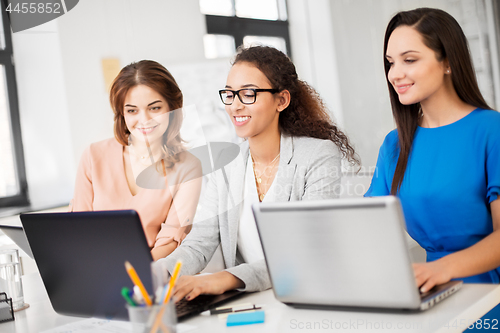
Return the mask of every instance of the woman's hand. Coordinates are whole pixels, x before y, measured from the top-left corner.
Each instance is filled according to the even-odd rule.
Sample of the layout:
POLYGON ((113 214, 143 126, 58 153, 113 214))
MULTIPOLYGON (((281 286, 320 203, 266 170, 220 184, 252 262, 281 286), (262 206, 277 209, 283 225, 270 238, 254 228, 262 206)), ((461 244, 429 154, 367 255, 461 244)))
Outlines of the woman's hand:
POLYGON ((417 263, 413 264, 416 281, 422 292, 429 291, 434 285, 445 283, 454 278, 461 278, 484 273, 496 268, 500 266, 500 198, 499 198, 490 203, 493 223, 493 232, 480 241, 466 249, 450 254, 435 261, 426 263, 417 263))
POLYGON ((438 260, 432 262, 422 263, 414 263, 413 266, 414 273, 417 285, 420 289, 421 292, 426 292, 433 288, 434 286, 445 283, 451 280, 452 276, 449 268, 442 258, 438 260))
POLYGON ((239 279, 230 273, 225 271, 211 274, 192 276, 180 276, 174 289, 173 296, 175 301, 177 302, 185 297, 188 301, 195 298, 201 294, 211 294, 218 295, 223 293, 226 291, 244 287, 244 283, 239 279))

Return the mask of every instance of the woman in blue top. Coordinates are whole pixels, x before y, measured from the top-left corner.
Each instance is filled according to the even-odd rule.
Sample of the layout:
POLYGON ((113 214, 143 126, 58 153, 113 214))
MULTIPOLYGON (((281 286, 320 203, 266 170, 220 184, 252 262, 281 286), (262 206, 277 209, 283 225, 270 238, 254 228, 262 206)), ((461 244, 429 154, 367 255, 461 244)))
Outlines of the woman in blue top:
POLYGON ((452 279, 462 279, 466 282, 500 283, 500 201, 498 197, 500 190, 500 113, 490 109, 479 91, 465 36, 456 20, 444 11, 426 8, 421 8, 396 14, 387 27, 384 44, 385 66, 393 113, 398 128, 388 134, 379 152, 376 172, 366 196, 397 195, 401 200, 406 220, 408 233, 427 251, 427 262, 413 265, 417 284, 423 292, 452 279))

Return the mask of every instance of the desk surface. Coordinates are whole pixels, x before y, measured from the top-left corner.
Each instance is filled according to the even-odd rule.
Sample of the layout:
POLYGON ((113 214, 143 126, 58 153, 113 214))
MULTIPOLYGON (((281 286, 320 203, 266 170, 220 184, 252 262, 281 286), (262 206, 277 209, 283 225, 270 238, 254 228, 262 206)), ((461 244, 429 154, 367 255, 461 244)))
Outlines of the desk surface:
MULTIPOLYGON (((326 332, 330 331, 383 332, 389 331, 396 332, 462 332, 465 327, 465 323, 470 323, 481 317, 500 302, 500 285, 472 284, 465 284, 460 291, 428 310, 420 313, 403 314, 368 312, 338 311, 294 309, 283 304, 275 299, 272 290, 246 295, 232 303, 252 303, 265 305, 266 323, 236 327, 226 327, 224 321, 215 316, 198 316, 182 322, 197 328, 189 331, 195 333, 202 332, 206 333, 215 332, 264 332, 326 332)), ((30 304, 29 308, 16 313, 16 321, 0 324, 0 332, 31 333, 39 332, 81 320, 82 318, 58 315, 53 310, 38 272, 23 276, 23 285, 26 302, 30 304)))

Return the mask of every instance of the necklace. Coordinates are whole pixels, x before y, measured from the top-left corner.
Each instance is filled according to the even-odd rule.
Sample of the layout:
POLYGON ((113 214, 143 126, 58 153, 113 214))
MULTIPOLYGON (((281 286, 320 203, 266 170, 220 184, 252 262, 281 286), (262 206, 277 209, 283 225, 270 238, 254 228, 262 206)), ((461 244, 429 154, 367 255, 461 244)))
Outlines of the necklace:
POLYGON ((268 186, 269 181, 272 175, 272 173, 266 177, 265 187, 265 190, 261 188, 262 182, 262 176, 265 175, 267 169, 270 167, 274 168, 275 163, 280 155, 280 153, 278 153, 278 154, 270 163, 265 166, 263 171, 260 176, 258 176, 256 171, 255 164, 256 164, 254 160, 253 161, 253 156, 251 156, 252 159, 254 175, 256 183, 258 195, 259 195, 259 200, 262 202, 269 189, 268 186))
POLYGON ((156 163, 155 162, 155 161, 159 161, 161 159, 161 155, 157 158, 153 155, 151 150, 148 146, 148 152, 146 155, 142 155, 132 146, 134 145, 130 145, 129 147, 128 145, 130 156, 135 158, 136 161, 143 165, 147 165, 148 166, 156 163))
MULTIPOLYGON (((151 164, 153 164, 156 162, 155 161, 151 147, 148 139, 146 135, 144 135, 144 138, 147 149, 148 154, 146 155, 140 155, 139 153, 135 153, 135 149, 134 147, 133 140, 128 141, 132 144, 129 144, 130 152, 136 156, 142 164, 144 164, 143 160, 145 160, 148 156, 150 159, 151 164)), ((130 137, 129 137, 130 139, 132 138, 130 137)))

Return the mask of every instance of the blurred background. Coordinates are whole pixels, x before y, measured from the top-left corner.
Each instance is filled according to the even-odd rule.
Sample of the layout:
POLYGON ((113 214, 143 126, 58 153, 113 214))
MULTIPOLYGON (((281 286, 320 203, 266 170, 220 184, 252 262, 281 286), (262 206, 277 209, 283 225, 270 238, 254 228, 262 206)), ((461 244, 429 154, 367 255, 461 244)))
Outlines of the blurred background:
POLYGON ((67 205, 73 194, 76 169, 82 152, 90 143, 113 137, 113 114, 108 101, 109 83, 120 68, 132 62, 147 59, 158 61, 171 71, 184 93, 185 105, 196 107, 196 117, 186 117, 184 135, 189 140, 202 133, 206 141, 238 141, 218 95, 218 90, 224 87, 227 73, 238 45, 259 43, 276 47, 289 55, 295 64, 300 78, 316 88, 330 109, 331 115, 352 140, 362 160, 362 168, 358 175, 346 169, 342 196, 361 196, 367 190, 381 144, 386 134, 394 128, 383 66, 383 37, 386 25, 395 12, 422 7, 440 8, 455 16, 468 38, 481 91, 489 104, 497 109, 500 105, 499 42, 500 4, 498 0, 198 0, 81 0, 78 5, 59 18, 28 30, 12 33, 4 15, 0 41, 0 116, 0 216, 19 211, 19 206, 31 205, 31 210, 67 205))

